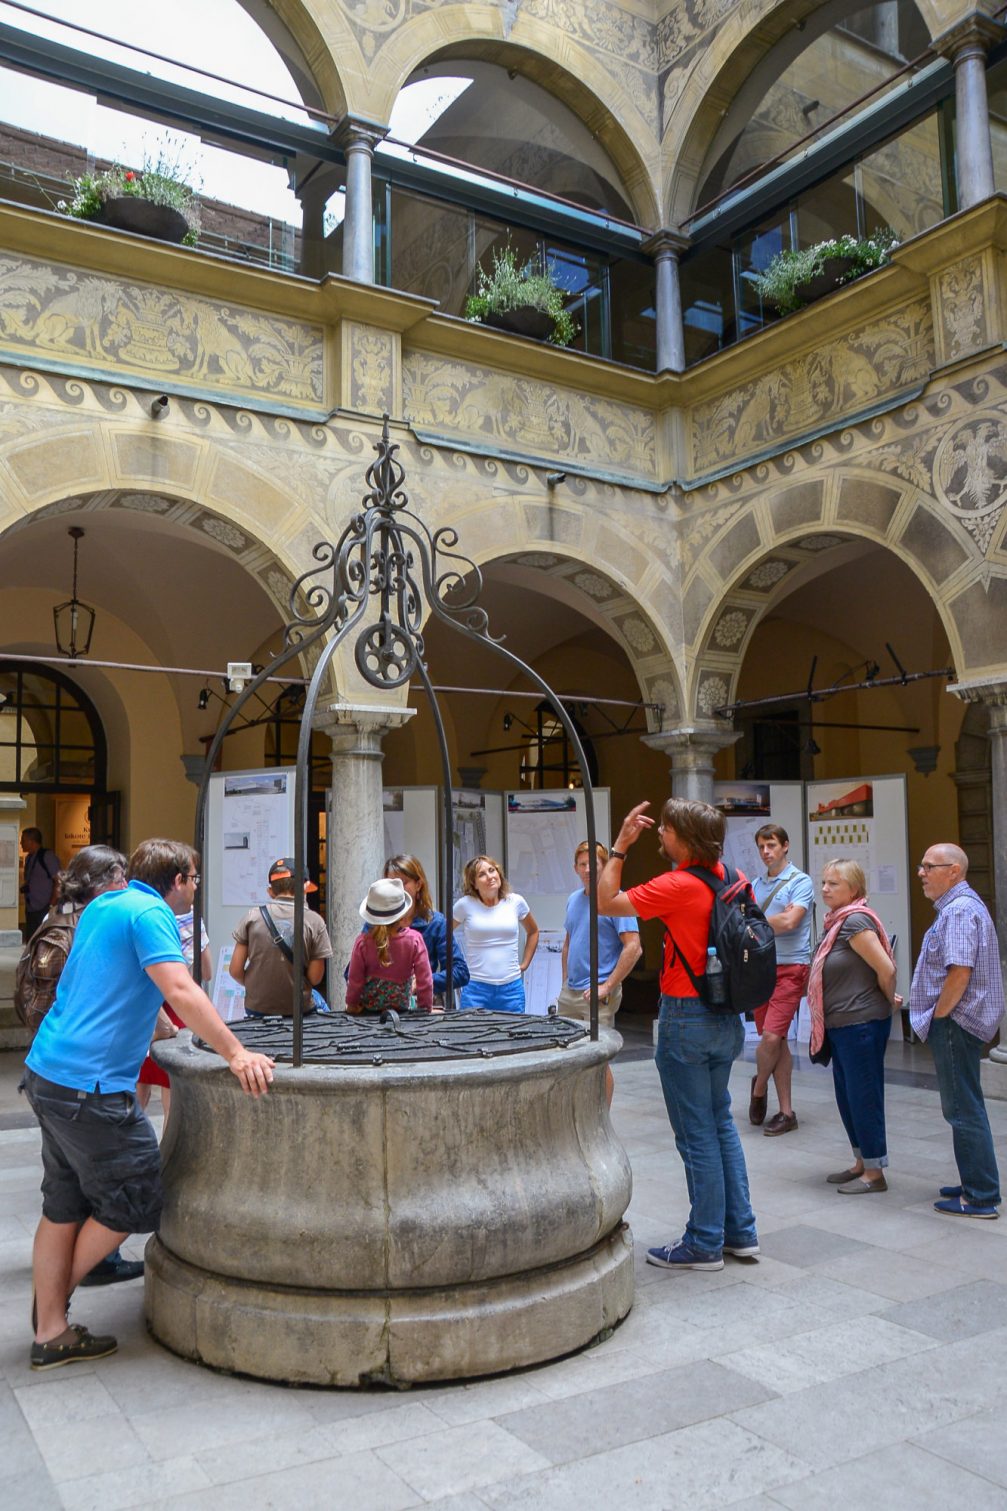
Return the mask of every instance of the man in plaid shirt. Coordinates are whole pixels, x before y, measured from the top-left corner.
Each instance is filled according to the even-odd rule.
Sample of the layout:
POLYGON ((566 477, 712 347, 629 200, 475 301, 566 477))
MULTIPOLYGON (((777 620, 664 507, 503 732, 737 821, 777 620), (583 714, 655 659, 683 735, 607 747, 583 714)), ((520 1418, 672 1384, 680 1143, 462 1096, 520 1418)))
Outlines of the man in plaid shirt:
POLYGON ((937 1073, 943 1117, 951 1126, 961 1185, 942 1187, 934 1209, 954 1215, 995 1220, 1001 1198, 998 1169, 980 1081, 980 1063, 986 1043, 992 1038, 1006 1010, 996 931, 986 906, 965 880, 969 859, 957 845, 939 844, 929 848, 918 869, 924 894, 935 906, 937 917, 924 937, 910 989, 910 1018, 915 1033, 930 1044, 937 1073))

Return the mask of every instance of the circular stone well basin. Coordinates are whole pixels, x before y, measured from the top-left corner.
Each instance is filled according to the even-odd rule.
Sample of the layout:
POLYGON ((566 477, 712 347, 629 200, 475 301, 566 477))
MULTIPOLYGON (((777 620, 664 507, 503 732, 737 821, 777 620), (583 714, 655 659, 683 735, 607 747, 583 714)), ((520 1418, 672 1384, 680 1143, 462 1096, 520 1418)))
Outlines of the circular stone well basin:
MULTIPOLYGON (((172 1076, 172 1106, 164 1143, 165 1209, 160 1232, 146 1248, 146 1308, 151 1332, 172 1351, 214 1367, 278 1381, 344 1386, 460 1379, 536 1364, 582 1348, 625 1317, 633 1302, 632 1237, 622 1219, 631 1195, 630 1164, 611 1127, 605 1096, 605 1068, 622 1043, 609 1029, 594 1043, 573 1024, 559 1019, 556 1039, 518 1052, 408 1062, 277 1064, 271 1093, 257 1101, 245 1096, 219 1056, 193 1046, 189 1034, 156 1046, 156 1059, 172 1076)), ((447 1017, 430 1020, 430 1035, 451 1033, 447 1017)), ((306 1055, 316 1028, 310 1018, 304 1024, 306 1055)))

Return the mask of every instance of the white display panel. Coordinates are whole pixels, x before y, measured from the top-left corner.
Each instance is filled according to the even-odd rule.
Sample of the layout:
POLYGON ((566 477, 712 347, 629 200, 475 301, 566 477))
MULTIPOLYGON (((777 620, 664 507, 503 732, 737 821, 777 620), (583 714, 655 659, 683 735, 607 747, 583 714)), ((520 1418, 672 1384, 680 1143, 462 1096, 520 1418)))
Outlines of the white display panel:
POLYGON ((385 789, 383 794, 385 858, 395 853, 415 855, 424 867, 437 908, 449 917, 453 900, 461 894, 461 874, 466 863, 477 854, 488 853, 504 862, 503 794, 464 789, 452 790, 452 817, 454 852, 454 875, 450 887, 445 887, 442 872, 443 845, 440 839, 441 812, 441 788, 425 787, 385 789))
POLYGON ((251 908, 268 900, 268 869, 277 858, 293 855, 294 817, 294 772, 292 768, 268 768, 254 771, 213 773, 208 788, 205 847, 209 857, 208 884, 200 898, 213 954, 232 944, 232 931, 251 908))
MULTIPOLYGON (((510 791, 506 793, 506 871, 511 887, 525 898, 540 929, 563 930, 567 899, 579 884, 572 863, 576 846, 586 838, 585 795, 582 790, 548 789, 537 791, 510 791)), ((597 840, 608 847, 610 839, 610 790, 594 789, 594 812, 597 840)))
POLYGON ((807 783, 806 794, 808 871, 815 885, 820 930, 824 912, 819 888, 823 866, 831 859, 842 858, 857 861, 865 870, 869 903, 881 919, 889 935, 896 935, 897 989, 906 995, 911 978, 910 908, 909 899, 910 870, 908 845, 906 780, 904 774, 807 783))
POLYGON ((562 949, 565 936, 564 930, 552 930, 542 929, 535 955, 524 978, 526 1012, 538 1015, 546 1015, 550 1005, 556 1003, 562 986, 562 949))
POLYGON ((770 821, 786 829, 790 842, 789 859, 801 870, 805 870, 805 831, 804 784, 799 781, 781 782, 721 782, 714 785, 714 803, 725 815, 728 824, 723 857, 734 869, 740 869, 750 881, 763 873, 764 869, 754 837, 759 828, 770 821))
POLYGON ((0 907, 16 907, 18 900, 19 868, 19 831, 17 825, 5 825, 0 825, 0 907))

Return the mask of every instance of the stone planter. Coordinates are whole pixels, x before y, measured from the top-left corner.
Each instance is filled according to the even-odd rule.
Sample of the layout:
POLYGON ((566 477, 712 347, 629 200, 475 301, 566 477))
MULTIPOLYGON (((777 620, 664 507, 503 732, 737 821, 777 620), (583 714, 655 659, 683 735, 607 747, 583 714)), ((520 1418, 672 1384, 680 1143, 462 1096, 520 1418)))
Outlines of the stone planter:
POLYGON ((105 199, 102 206, 101 223, 131 232, 174 243, 181 243, 190 228, 186 218, 180 211, 168 206, 159 205, 135 195, 128 195, 105 199))
POLYGON ((544 341, 553 333, 555 323, 551 315, 533 306, 528 305, 505 311, 487 313, 483 318, 483 323, 497 329, 527 337, 544 341))
POLYGON ((832 292, 840 286, 855 264, 855 259, 847 256, 834 256, 824 261, 820 272, 804 282, 795 286, 795 293, 806 305, 832 292))
POLYGON ((481 1059, 352 1065, 277 1065, 272 1093, 257 1102, 244 1096, 219 1057, 191 1048, 188 1034, 156 1046, 156 1058, 172 1076, 173 1102, 164 1149, 166 1204, 160 1233, 147 1246, 146 1303, 150 1331, 172 1351, 214 1367, 280 1381, 338 1386, 459 1379, 535 1364, 584 1347, 627 1315, 633 1298, 632 1240, 622 1218, 632 1192, 628 1160, 611 1127, 605 1100, 605 1067, 622 1041, 605 1030, 599 1040, 481 1059))

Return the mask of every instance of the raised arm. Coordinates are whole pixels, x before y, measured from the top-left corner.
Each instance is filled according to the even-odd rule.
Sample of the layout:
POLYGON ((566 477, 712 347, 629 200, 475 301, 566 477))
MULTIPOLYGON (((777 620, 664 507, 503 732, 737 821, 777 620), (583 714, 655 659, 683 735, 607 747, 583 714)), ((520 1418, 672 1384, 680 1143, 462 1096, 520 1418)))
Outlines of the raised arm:
POLYGON ((643 833, 654 827, 654 820, 645 813, 650 803, 646 801, 635 806, 624 819, 618 835, 607 860, 598 877, 597 892, 599 912, 607 916, 635 916, 635 908, 622 888, 623 861, 627 852, 643 833))

